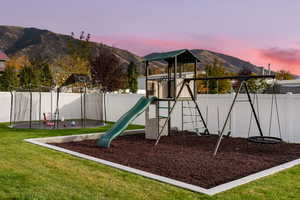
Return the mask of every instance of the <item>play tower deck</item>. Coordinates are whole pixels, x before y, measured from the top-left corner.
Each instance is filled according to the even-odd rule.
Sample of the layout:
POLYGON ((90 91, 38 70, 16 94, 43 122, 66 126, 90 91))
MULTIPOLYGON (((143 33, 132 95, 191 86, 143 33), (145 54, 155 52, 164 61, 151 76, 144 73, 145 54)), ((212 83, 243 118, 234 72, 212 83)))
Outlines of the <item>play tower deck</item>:
POLYGON ((194 107, 196 110, 204 129, 203 133, 208 134, 209 132, 202 114, 196 102, 197 95, 197 87, 194 81, 185 81, 188 79, 197 79, 197 64, 199 60, 191 51, 184 49, 175 51, 153 54, 149 56, 145 57, 146 81, 146 98, 153 97, 153 96, 157 98, 154 103, 156 108, 155 111, 155 118, 150 118, 149 108, 146 109, 146 137, 150 139, 157 139, 157 144, 161 136, 170 134, 172 125, 171 120, 171 115, 175 107, 176 101, 193 101, 195 106, 194 107), (167 73, 159 76, 149 76, 149 63, 154 61, 162 61, 167 63, 167 73), (163 116, 161 114, 163 110, 167 110, 167 115, 163 116), (167 102, 167 106, 161 106, 162 102, 167 102))

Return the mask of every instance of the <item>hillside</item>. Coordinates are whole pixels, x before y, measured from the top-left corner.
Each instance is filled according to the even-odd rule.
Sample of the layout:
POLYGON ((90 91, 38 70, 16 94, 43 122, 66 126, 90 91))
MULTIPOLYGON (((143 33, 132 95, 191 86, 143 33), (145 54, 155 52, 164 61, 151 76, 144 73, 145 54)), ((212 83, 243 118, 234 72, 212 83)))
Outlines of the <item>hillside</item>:
MULTIPOLYGON (((9 57, 17 55, 25 55, 32 59, 38 58, 49 61, 50 63, 57 58, 68 54, 68 49, 67 45, 69 40, 75 40, 70 36, 54 33, 47 30, 43 30, 35 28, 26 28, 10 26, 0 26, 0 49, 4 51, 9 57)), ((141 68, 142 58, 128 51, 104 45, 101 46, 107 49, 112 48, 115 55, 119 58, 121 62, 125 67, 131 62, 137 63, 141 68)), ((92 42, 92 52, 97 52, 97 49, 100 48, 100 44, 92 42)))
MULTIPOLYGON (((220 60, 224 65, 227 70, 231 72, 237 73, 241 70, 246 68, 250 70, 255 73, 261 73, 261 67, 259 67, 248 62, 235 57, 219 53, 206 50, 198 49, 194 49, 190 51, 194 54, 194 55, 198 57, 200 61, 198 67, 199 69, 203 69, 205 65, 211 63, 216 59, 220 60)), ((157 52, 146 55, 145 57, 152 56, 156 54, 157 54, 157 52)), ((162 64, 166 64, 165 62, 161 62, 162 64)))
MULTIPOLYGON (((74 40, 72 37, 65 35, 54 33, 50 31, 33 28, 26 28, 10 26, 0 26, 0 49, 4 51, 8 56, 21 55, 26 55, 31 58, 38 58, 45 59, 51 62, 60 56, 67 55, 68 51, 67 44, 69 40, 74 40)), ((247 68, 256 73, 260 73, 260 69, 256 66, 250 63, 234 57, 206 50, 196 49, 191 51, 202 61, 198 64, 200 69, 206 64, 211 63, 215 58, 221 60, 229 71, 237 73, 243 68, 247 68)), ((142 63, 143 58, 140 57, 128 51, 104 45, 105 48, 112 48, 114 53, 118 57, 125 68, 131 62, 133 62, 140 66, 140 72, 143 73, 144 69, 142 63)), ((161 62, 153 62, 152 66, 161 68, 165 66, 165 63, 161 62)), ((99 43, 92 43, 93 52, 96 52, 100 45, 99 43)))

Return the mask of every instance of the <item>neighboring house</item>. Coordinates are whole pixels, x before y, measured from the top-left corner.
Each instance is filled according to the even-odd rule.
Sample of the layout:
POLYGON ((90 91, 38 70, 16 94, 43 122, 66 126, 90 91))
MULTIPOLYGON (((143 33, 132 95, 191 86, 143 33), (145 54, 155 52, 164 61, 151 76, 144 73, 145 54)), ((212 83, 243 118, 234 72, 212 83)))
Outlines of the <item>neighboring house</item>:
POLYGON ((285 94, 290 94, 288 93, 296 94, 300 94, 300 79, 296 79, 292 80, 286 80, 276 81, 275 85, 275 89, 276 93, 285 94))
POLYGON ((0 52, 0 72, 4 70, 5 66, 5 63, 8 59, 7 55, 1 51, 0 52))

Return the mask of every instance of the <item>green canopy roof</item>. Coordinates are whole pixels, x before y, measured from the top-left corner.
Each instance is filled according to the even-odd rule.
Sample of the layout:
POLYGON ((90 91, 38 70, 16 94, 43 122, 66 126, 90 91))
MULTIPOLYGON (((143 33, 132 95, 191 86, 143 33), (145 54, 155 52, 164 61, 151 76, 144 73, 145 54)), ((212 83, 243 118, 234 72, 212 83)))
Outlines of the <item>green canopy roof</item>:
POLYGON ((190 51, 186 49, 180 49, 182 50, 177 50, 168 52, 158 53, 154 53, 144 57, 144 60, 147 61, 158 61, 163 60, 167 61, 172 59, 176 57, 181 57, 180 61, 181 60, 187 62, 187 60, 195 60, 195 58, 198 62, 200 60, 190 51))

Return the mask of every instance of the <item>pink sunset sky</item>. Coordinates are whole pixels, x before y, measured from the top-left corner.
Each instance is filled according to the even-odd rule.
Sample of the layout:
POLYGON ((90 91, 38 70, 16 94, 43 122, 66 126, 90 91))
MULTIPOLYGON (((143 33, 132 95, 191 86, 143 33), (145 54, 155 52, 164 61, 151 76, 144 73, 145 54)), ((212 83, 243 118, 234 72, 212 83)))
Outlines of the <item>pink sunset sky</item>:
POLYGON ((6 8, 1 11, 0 24, 42 28, 63 34, 78 33, 83 30, 91 34, 93 41, 100 42, 130 51, 138 55, 143 56, 149 53, 180 49, 206 49, 234 56, 260 66, 266 66, 270 63, 273 70, 285 69, 300 75, 300 1, 294 0, 287 1, 277 0, 188 0, 166 0, 162 1, 156 0, 114 0, 108 1, 90 0, 84 1, 74 0, 70 1, 64 0, 41 1, 37 0, 20 1, 16 0, 11 0, 1 3, 6 8), (15 10, 13 16, 11 10, 15 10))
POLYGON ((121 36, 93 36, 93 41, 104 43, 119 48, 126 49, 141 56, 154 52, 160 52, 186 48, 189 49, 205 49, 237 57, 244 60, 260 66, 266 66, 270 63, 273 70, 285 69, 297 74, 300 74, 300 49, 295 48, 291 45, 284 48, 278 47, 260 48, 246 41, 238 40, 233 38, 220 36, 211 37, 205 36, 196 38, 182 37, 178 37, 178 39, 148 37, 128 36, 127 37, 121 36))

